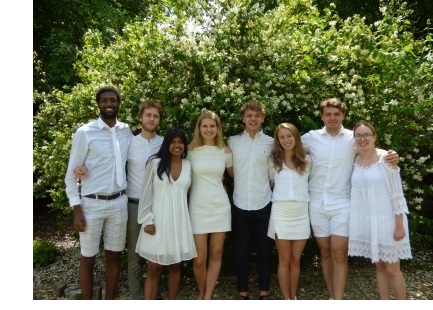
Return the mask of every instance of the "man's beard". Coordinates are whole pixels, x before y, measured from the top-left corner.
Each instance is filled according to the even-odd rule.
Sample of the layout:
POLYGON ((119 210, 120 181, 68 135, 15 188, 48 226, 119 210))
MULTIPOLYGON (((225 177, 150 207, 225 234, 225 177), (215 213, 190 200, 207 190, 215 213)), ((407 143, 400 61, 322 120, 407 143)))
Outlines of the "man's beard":
POLYGON ((116 108, 112 113, 108 113, 104 110, 100 110, 100 115, 105 119, 116 119, 118 110, 116 108))
POLYGON ((157 130, 158 126, 155 125, 151 127, 148 126, 150 125, 145 124, 141 124, 143 130, 145 130, 145 131, 153 133, 154 132, 157 130))

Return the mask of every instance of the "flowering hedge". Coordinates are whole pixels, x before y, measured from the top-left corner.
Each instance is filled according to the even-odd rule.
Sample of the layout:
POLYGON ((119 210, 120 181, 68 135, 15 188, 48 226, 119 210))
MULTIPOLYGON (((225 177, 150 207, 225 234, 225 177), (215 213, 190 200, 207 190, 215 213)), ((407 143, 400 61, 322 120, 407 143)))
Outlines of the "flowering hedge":
MULTIPOLYGON (((164 105, 164 117, 160 132, 164 133, 167 128, 175 126, 185 130, 191 139, 194 123, 203 107, 216 111, 222 119, 225 137, 239 132, 242 127, 239 111, 242 103, 251 98, 263 100, 268 110, 264 130, 270 134, 278 123, 285 121, 294 123, 302 132, 321 127, 318 103, 327 97, 337 97, 347 104, 349 109, 344 125, 350 129, 357 120, 368 119, 377 127, 380 147, 398 151, 405 191, 412 213, 411 220, 420 231, 428 219, 422 218, 423 208, 433 208, 432 203, 425 203, 424 199, 433 197, 433 162, 431 158, 433 134, 433 63, 432 40, 429 35, 423 40, 414 40, 407 20, 408 12, 400 1, 382 2, 381 11, 384 17, 372 25, 367 25, 362 17, 354 16, 345 20, 340 19, 332 6, 322 14, 308 0, 283 1, 274 9, 266 10, 258 4, 249 5, 239 1, 216 1, 204 7, 206 19, 204 24, 198 25, 198 19, 186 21, 173 15, 131 23, 124 28, 111 45, 103 46, 100 33, 91 30, 85 35, 85 47, 80 51, 76 69, 82 81, 70 91, 55 90, 50 93, 34 93, 34 101, 42 102, 39 113, 34 117, 34 196, 38 198, 49 196, 53 199, 52 208, 68 211, 63 179, 67 164, 72 136, 77 127, 97 117, 98 111, 94 98, 95 91, 102 85, 111 84, 119 88, 123 99, 119 119, 130 124, 133 131, 138 131, 138 105, 143 99, 159 99, 164 105)), ((415 231, 412 238, 433 239, 415 231)))

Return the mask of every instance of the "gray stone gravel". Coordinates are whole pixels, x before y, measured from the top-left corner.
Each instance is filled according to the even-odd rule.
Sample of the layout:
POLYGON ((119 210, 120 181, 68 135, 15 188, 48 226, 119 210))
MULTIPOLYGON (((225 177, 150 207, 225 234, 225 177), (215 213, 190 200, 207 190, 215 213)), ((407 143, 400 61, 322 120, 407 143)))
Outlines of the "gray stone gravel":
MULTIPOLYGON (((57 296, 54 288, 62 284, 68 287, 78 284, 79 249, 78 242, 71 235, 54 238, 55 245, 60 249, 61 253, 56 262, 46 267, 33 268, 33 300, 58 300, 67 298, 57 296)), ((407 284, 408 300, 433 300, 433 255, 431 250, 415 252, 413 260, 402 262, 402 268, 407 284)), ((364 259, 350 260, 349 269, 349 275, 345 300, 374 300, 378 298, 376 287, 374 266, 364 259)), ((324 300, 328 297, 319 264, 315 263, 312 267, 302 269, 298 292, 298 300, 324 300)), ((236 280, 234 276, 221 276, 215 290, 213 300, 231 300, 236 299, 236 280)), ((182 280, 178 300, 194 300, 198 294, 193 276, 182 280)), ((126 270, 123 268, 119 279, 117 299, 122 300, 129 299, 126 270)), ((101 252, 97 259, 95 270, 95 279, 99 282, 103 282, 105 263, 101 252)), ((273 275, 271 285, 271 299, 277 300, 281 298, 276 275, 273 275)), ((254 272, 251 277, 250 292, 251 299, 257 299, 258 295, 257 283, 254 272)), ((164 274, 162 288, 162 298, 166 300, 166 277, 164 274)))

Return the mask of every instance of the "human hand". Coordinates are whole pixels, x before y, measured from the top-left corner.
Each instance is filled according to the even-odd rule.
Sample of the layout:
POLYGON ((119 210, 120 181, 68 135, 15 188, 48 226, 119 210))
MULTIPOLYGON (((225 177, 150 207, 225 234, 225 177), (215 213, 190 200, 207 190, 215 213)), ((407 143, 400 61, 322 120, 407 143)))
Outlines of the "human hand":
POLYGON ((77 179, 81 180, 86 178, 88 174, 87 173, 87 168, 83 165, 79 166, 74 169, 74 174, 77 179))
POLYGON ((77 206, 76 205, 73 211, 74 216, 73 223, 74 229, 80 232, 84 232, 86 227, 86 222, 84 214, 80 205, 77 206))
POLYGON ((149 225, 144 226, 144 232, 151 235, 155 235, 156 231, 155 225, 153 224, 149 225))
POLYGON ((385 161, 389 164, 394 165, 398 165, 399 161, 399 156, 396 152, 392 150, 388 150, 388 153, 385 157, 385 161))
POLYGON ((403 239, 406 235, 406 233, 404 227, 401 225, 397 225, 394 232, 394 239, 395 241, 399 241, 403 239))

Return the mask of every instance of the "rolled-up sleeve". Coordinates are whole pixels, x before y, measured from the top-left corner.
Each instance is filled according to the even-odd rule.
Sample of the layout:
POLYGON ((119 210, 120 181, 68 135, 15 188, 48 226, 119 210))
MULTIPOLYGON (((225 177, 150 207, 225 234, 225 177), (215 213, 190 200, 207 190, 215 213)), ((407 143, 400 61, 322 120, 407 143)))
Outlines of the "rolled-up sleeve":
POLYGON ((79 186, 77 178, 75 177, 74 170, 75 168, 84 164, 85 160, 88 150, 88 140, 86 135, 84 131, 79 128, 76 132, 73 137, 71 151, 67 171, 65 176, 66 192, 69 202, 70 206, 81 204, 81 200, 79 192, 79 186))

